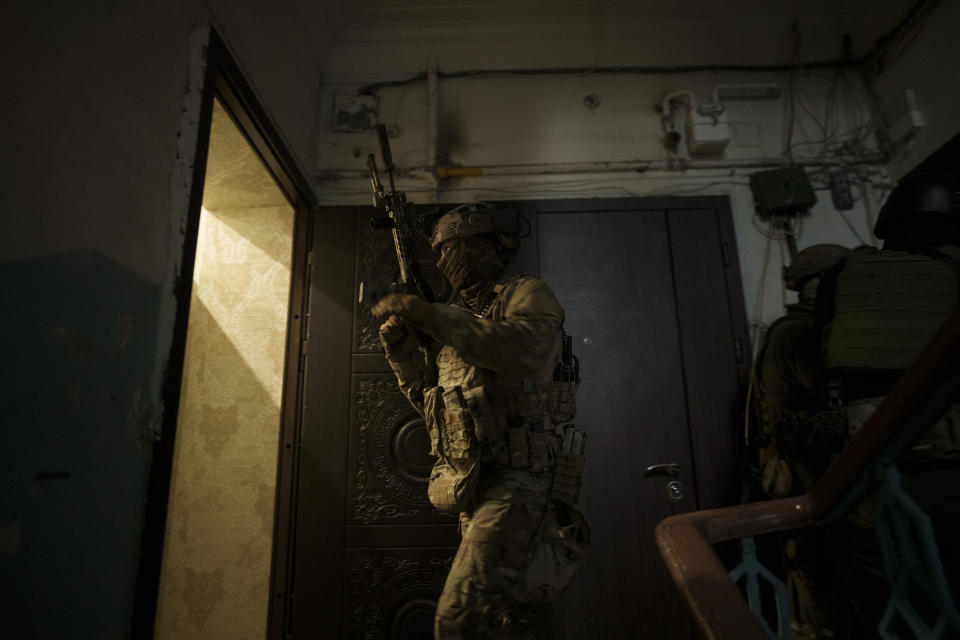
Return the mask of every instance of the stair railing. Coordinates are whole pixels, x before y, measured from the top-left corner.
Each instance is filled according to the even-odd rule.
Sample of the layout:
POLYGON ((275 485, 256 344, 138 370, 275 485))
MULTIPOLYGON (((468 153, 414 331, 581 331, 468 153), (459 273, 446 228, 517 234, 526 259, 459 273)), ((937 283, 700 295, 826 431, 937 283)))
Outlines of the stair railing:
POLYGON ((959 309, 946 321, 909 370, 904 373, 863 426, 851 439, 809 492, 802 496, 685 513, 666 518, 656 527, 656 540, 662 557, 679 591, 688 604, 703 637, 712 640, 767 640, 770 634, 759 622, 713 549, 713 544, 769 533, 802 528, 833 521, 859 502, 876 483, 873 467, 879 459, 895 460, 918 436, 936 423, 960 395, 960 313, 959 309))

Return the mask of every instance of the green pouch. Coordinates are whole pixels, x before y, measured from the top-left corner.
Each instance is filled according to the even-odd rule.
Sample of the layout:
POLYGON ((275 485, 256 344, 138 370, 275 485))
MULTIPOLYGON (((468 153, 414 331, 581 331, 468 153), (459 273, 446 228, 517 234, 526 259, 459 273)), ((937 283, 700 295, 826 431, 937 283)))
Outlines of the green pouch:
POLYGON ((438 409, 437 396, 439 392, 439 387, 434 387, 427 390, 424 394, 424 414, 425 422, 430 441, 430 449, 429 454, 434 457, 439 457, 440 453, 440 433, 438 415, 438 409))
POLYGON ((428 485, 428 497, 432 505, 440 511, 450 513, 459 513, 467 510, 475 492, 479 477, 479 473, 475 462, 466 465, 462 468, 457 468, 441 459, 434 465, 428 485))
POLYGON ((551 421, 555 424, 559 424, 573 420, 576 413, 576 399, 577 383, 570 381, 551 381, 549 388, 549 411, 551 421))
POLYGON ((551 498, 570 505, 577 503, 582 483, 585 465, 585 456, 581 454, 572 454, 562 451, 557 453, 556 466, 551 493, 551 498))
POLYGON ((444 452, 449 461, 458 466, 461 461, 472 460, 476 457, 479 447, 474 436, 473 423, 468 409, 444 409, 444 419, 443 438, 444 452))
POLYGON ((536 474, 545 470, 549 467, 550 459, 550 442, 554 437, 552 433, 545 431, 531 431, 529 435, 529 450, 530 470, 536 474))
POLYGON ((525 566, 522 577, 518 582, 517 598, 522 602, 545 602, 553 600, 568 588, 583 557, 590 547, 591 535, 590 527, 582 514, 572 506, 565 504, 558 504, 546 511, 539 538, 525 566))
POLYGON ((488 444, 494 442, 499 442, 506 427, 505 417, 495 410, 486 393, 485 387, 480 386, 462 390, 463 397, 471 416, 475 434, 481 444, 488 444))

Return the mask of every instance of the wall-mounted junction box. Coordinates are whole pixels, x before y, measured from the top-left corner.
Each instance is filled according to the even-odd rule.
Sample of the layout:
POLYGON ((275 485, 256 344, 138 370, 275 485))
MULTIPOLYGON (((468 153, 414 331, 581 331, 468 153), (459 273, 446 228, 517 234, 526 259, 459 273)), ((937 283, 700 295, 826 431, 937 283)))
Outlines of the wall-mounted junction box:
POLYGON ((686 127, 687 141, 690 154, 701 155, 719 154, 725 149, 730 140, 730 126, 725 112, 722 107, 713 103, 707 103, 697 107, 693 105, 687 110, 686 127))
POLYGON ((781 168, 753 173, 750 177, 751 190, 754 196, 757 214, 761 216, 795 212, 808 210, 817 203, 817 199, 804 169, 796 166, 790 166, 781 168))

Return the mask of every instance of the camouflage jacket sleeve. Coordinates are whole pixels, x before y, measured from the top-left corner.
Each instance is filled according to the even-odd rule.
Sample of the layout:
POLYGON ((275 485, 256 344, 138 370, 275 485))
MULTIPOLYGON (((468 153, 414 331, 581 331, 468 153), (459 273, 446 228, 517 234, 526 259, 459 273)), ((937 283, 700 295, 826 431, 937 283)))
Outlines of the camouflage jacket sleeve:
POLYGON ((816 381, 823 368, 823 364, 819 349, 820 339, 812 317, 797 314, 779 318, 768 330, 763 348, 758 355, 756 372, 757 402, 763 430, 768 433, 775 433, 777 422, 791 414, 802 415, 804 411, 811 409, 815 400, 813 395, 816 381))
POLYGON ((424 412, 424 390, 437 385, 437 371, 435 361, 436 354, 432 349, 414 347, 407 350, 406 356, 399 360, 387 359, 397 378, 401 392, 405 395, 417 411, 423 416, 424 412))
POLYGON ((463 309, 443 304, 434 304, 435 319, 429 331, 440 344, 452 346, 467 363, 498 373, 513 373, 523 375, 535 375, 546 371, 552 373, 563 321, 563 311, 549 287, 538 278, 526 277, 509 284, 492 308, 491 318, 479 317, 463 309))

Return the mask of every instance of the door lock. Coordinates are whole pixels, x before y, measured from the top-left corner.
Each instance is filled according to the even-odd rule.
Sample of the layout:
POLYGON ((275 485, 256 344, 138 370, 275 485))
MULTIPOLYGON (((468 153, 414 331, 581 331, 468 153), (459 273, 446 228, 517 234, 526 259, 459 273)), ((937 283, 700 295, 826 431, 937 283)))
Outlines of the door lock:
POLYGON ((666 484, 668 498, 672 501, 677 502, 681 501, 684 497, 683 484, 679 481, 674 480, 669 482, 666 484))
MULTIPOLYGON (((666 476, 669 478, 677 478, 680 474, 680 463, 672 462, 670 463, 656 464, 648 466, 644 469, 644 478, 649 478, 655 476, 666 476)), ((666 487, 667 497, 672 501, 677 502, 682 501, 685 495, 683 485, 679 480, 674 479, 667 482, 666 487)))

